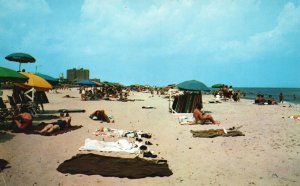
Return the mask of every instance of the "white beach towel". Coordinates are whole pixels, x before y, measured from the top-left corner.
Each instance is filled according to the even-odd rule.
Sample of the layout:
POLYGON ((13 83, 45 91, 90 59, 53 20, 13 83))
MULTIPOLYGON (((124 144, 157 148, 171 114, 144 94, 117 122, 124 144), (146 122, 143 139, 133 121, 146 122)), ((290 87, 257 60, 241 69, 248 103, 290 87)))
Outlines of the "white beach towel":
POLYGON ((139 146, 136 144, 131 143, 129 142, 125 139, 121 139, 115 142, 109 142, 94 140, 88 138, 85 140, 85 144, 78 149, 81 151, 93 151, 112 152, 122 152, 135 153, 139 151, 139 146))
POLYGON ((179 123, 182 125, 187 124, 191 124, 195 123, 195 118, 192 116, 180 116, 179 118, 178 116, 179 123))

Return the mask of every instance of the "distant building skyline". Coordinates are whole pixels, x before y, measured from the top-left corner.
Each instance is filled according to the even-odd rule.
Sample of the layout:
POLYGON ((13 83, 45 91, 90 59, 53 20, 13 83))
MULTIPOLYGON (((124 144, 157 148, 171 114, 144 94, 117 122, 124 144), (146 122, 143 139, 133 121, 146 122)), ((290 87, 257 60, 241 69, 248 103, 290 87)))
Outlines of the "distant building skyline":
POLYGON ((89 80, 89 69, 79 68, 81 69, 71 68, 73 69, 68 69, 67 72, 67 77, 68 81, 72 81, 80 79, 89 80))

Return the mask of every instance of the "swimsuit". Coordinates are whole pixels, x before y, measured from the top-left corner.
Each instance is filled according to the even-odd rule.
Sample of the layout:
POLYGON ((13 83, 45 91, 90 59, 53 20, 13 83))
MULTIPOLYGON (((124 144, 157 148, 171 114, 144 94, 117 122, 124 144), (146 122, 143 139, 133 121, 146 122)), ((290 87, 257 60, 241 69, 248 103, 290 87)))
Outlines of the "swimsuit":
POLYGON ((54 124, 57 124, 60 128, 61 130, 65 128, 67 123, 65 120, 57 120, 57 123, 54 124))
POLYGON ((21 118, 20 122, 21 124, 20 129, 25 129, 31 127, 32 123, 32 120, 28 119, 21 118))

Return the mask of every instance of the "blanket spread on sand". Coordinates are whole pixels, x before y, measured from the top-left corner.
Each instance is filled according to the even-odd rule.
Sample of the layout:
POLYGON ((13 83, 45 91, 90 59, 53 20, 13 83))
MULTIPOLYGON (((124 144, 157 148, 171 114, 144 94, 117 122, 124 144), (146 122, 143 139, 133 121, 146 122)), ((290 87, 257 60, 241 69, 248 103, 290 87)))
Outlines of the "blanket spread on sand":
POLYGON ((228 131, 224 132, 226 131, 223 129, 211 129, 209 130, 199 130, 197 131, 191 130, 191 132, 193 135, 193 137, 209 138, 213 138, 219 136, 228 137, 232 136, 230 137, 242 136, 246 136, 243 133, 237 130, 228 131))
POLYGON ((54 131, 50 134, 40 134, 38 131, 42 130, 47 124, 43 123, 40 124, 36 126, 31 127, 33 128, 27 130, 23 130, 16 128, 12 128, 11 131, 12 133, 16 133, 33 134, 37 134, 45 136, 54 136, 65 133, 75 130, 76 130, 82 127, 82 125, 78 126, 73 126, 66 128, 62 130, 54 131))
POLYGON ((89 151, 93 150, 96 151, 116 152, 123 152, 134 153, 139 152, 139 148, 138 144, 131 143, 129 142, 125 139, 121 139, 115 142, 108 142, 96 140, 93 140, 88 138, 85 140, 85 144, 78 149, 82 151, 84 150, 89 151))
POLYGON ((169 168, 166 160, 162 161, 160 160, 156 161, 150 160, 146 160, 138 157, 134 158, 129 158, 111 157, 93 154, 78 154, 70 159, 65 161, 58 166, 57 170, 62 173, 92 175, 100 175, 106 177, 114 177, 134 179, 138 179, 148 177, 154 177, 158 176, 161 177, 165 176, 169 176, 173 174, 169 168))

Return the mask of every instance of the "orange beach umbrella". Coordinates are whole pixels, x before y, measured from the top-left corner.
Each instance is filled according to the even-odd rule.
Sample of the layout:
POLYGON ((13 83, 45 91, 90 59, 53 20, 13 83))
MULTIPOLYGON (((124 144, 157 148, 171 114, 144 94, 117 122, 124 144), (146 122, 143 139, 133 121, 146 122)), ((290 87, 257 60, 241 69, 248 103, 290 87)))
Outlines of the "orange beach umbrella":
POLYGON ((24 88, 33 88, 37 90, 46 91, 53 88, 52 87, 50 83, 41 77, 31 73, 27 72, 18 72, 21 73, 23 75, 27 76, 29 78, 27 82, 23 83, 15 83, 15 85, 24 88))

